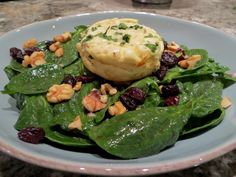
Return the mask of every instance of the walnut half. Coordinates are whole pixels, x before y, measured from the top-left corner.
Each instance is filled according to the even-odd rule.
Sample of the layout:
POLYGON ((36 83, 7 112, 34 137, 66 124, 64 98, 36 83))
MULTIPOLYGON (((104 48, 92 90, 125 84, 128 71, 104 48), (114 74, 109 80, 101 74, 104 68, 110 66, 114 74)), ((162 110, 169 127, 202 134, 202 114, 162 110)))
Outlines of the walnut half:
POLYGON ((64 84, 58 85, 56 84, 51 87, 50 87, 46 96, 46 97, 48 101, 48 102, 53 103, 57 103, 62 102, 62 101, 71 99, 74 94, 74 91, 71 85, 69 84, 64 84))

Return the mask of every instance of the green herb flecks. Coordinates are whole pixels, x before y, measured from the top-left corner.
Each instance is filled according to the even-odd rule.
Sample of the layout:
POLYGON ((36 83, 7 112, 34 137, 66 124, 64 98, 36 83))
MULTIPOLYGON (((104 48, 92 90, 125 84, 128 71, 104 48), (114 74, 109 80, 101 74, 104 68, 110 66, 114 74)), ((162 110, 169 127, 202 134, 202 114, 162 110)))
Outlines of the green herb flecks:
POLYGON ((91 29, 93 32, 97 30, 97 27, 92 27, 91 29))
POLYGON ((112 36, 108 36, 104 33, 98 33, 97 36, 98 36, 109 41, 112 41, 117 42, 117 39, 112 38, 112 36))
POLYGON ((90 35, 86 36, 86 38, 82 41, 85 42, 89 41, 94 37, 92 35, 90 35))
POLYGON ((127 34, 126 34, 121 38, 127 43, 129 43, 131 35, 127 34))
POLYGON ((154 54, 155 50, 156 52, 157 46, 156 44, 145 44, 145 46, 149 48, 154 54))
POLYGON ((150 38, 154 37, 151 33, 146 36, 143 37, 145 38, 150 38))
POLYGON ((138 25, 134 25, 129 27, 130 28, 132 29, 132 28, 136 30, 138 29, 142 29, 144 27, 139 25, 138 25))
POLYGON ((121 23, 118 25, 118 29, 123 29, 124 30, 128 28, 128 26, 126 25, 127 24, 121 23))

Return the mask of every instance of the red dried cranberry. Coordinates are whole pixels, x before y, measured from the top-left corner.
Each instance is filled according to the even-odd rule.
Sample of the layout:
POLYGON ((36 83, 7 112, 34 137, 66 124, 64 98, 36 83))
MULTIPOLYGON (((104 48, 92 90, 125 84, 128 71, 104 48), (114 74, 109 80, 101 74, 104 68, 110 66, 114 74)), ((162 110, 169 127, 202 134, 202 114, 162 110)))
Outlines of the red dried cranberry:
POLYGON ((142 89, 135 87, 130 87, 130 88, 126 90, 126 94, 127 94, 136 101, 140 103, 143 103, 145 99, 145 93, 142 89))
POLYGON ((30 48, 26 48, 24 49, 24 53, 25 55, 29 55, 30 56, 33 52, 38 51, 42 51, 38 48, 36 47, 32 47, 30 48))
POLYGON ((85 76, 77 76, 76 75, 75 80, 78 82, 86 83, 94 81, 95 78, 92 76, 87 76, 83 75, 85 76))
POLYGON ((120 96, 120 100, 128 110, 134 110, 138 105, 143 103, 145 99, 145 92, 141 89, 136 87, 132 87, 128 89, 120 96))
POLYGON ((42 140, 43 140, 45 136, 45 132, 44 132, 43 128, 35 127, 29 127, 25 128, 18 132, 18 135, 19 139, 25 142, 31 143, 33 144, 37 144, 42 140))
POLYGON ((170 96, 174 96, 179 94, 180 92, 180 91, 177 85, 175 84, 171 84, 167 85, 163 85, 161 89, 162 95, 166 97, 170 96))
POLYGON ((161 67, 153 74, 160 80, 164 80, 163 79, 165 76, 168 70, 168 67, 167 67, 163 65, 159 66, 161 67))
POLYGON ((22 49, 15 48, 17 47, 14 47, 10 48, 10 56, 17 61, 17 62, 22 63, 23 59, 23 54, 21 50, 22 49))
POLYGON ((120 97, 120 100, 128 110, 134 110, 138 105, 138 104, 134 99, 130 98, 128 94, 124 93, 126 94, 122 94, 120 97))
POLYGON ((180 104, 179 103, 179 96, 172 96, 165 98, 164 103, 166 106, 172 106, 180 104))
POLYGON ((75 86, 77 81, 76 80, 72 75, 66 75, 63 80, 62 83, 66 84, 70 84, 73 88, 75 86))
POLYGON ((171 52, 163 52, 161 59, 161 65, 168 66, 166 67, 170 68, 174 66, 178 63, 178 57, 177 59, 176 55, 171 52))

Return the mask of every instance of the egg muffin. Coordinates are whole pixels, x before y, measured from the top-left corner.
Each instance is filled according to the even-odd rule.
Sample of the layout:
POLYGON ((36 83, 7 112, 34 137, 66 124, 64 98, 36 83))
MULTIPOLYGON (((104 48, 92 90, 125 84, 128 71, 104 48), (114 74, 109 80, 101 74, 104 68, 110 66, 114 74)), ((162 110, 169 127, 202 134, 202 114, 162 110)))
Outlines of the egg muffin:
POLYGON ((146 26, 139 24, 138 20, 134 19, 124 18, 115 18, 113 19, 108 19, 99 21, 88 27, 87 32, 81 40, 76 46, 84 64, 87 69, 96 74, 108 80, 120 82, 136 80, 142 78, 151 74, 157 70, 160 66, 160 60, 164 47, 163 41, 161 36, 154 30, 146 26))

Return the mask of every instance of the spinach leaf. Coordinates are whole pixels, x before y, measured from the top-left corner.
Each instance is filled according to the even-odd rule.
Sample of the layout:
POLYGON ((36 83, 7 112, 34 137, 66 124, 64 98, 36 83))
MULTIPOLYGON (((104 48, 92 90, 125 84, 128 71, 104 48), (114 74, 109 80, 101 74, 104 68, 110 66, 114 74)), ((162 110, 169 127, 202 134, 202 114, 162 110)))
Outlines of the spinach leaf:
POLYGON ((60 84, 64 77, 64 73, 62 69, 62 68, 55 64, 43 64, 45 65, 40 65, 34 68, 29 69, 13 77, 8 84, 7 84, 3 93, 12 94, 17 93, 30 94, 34 94, 43 93, 47 91, 49 87, 53 85, 54 84, 60 84))
POLYGON ((205 116, 213 112, 217 109, 220 108, 221 97, 223 89, 223 86, 221 82, 212 80, 205 80, 197 82, 193 85, 192 93, 189 94, 192 95, 192 100, 194 101, 193 108, 192 116, 200 118, 205 116))
POLYGON ((9 65, 4 68, 4 72, 5 72, 9 80, 11 80, 11 78, 12 78, 18 74, 20 73, 12 69, 10 65, 9 65))
POLYGON ((52 120, 53 116, 53 111, 51 106, 47 101, 44 96, 40 95, 38 96, 29 96, 25 98, 25 101, 24 106, 20 113, 20 115, 15 125, 16 130, 20 130, 26 127, 41 127, 43 128, 49 126, 49 122, 52 120))
POLYGON ((217 109, 213 112, 212 113, 205 116, 200 119, 195 117, 191 116, 188 122, 183 129, 181 136, 184 135, 190 134, 198 132, 202 130, 205 130, 213 127, 219 124, 224 118, 225 114, 225 110, 221 108, 217 109))
POLYGON ((189 101, 189 103, 183 105, 168 107, 155 107, 132 111, 114 117, 108 120, 101 123, 101 124, 90 129, 88 133, 90 138, 96 142, 96 144, 109 153, 116 156, 127 159, 136 158, 145 156, 157 153, 164 148, 174 144, 176 142, 183 127, 187 122, 191 114, 192 110, 192 105, 189 101))
POLYGON ((69 65, 64 68, 65 75, 66 74, 70 74, 74 76, 85 75, 91 75, 91 72, 85 68, 81 59, 78 60, 69 65))
POLYGON ((56 127, 53 127, 46 129, 46 135, 47 139, 48 139, 53 142, 63 145, 67 146, 80 147, 84 147, 93 146, 94 144, 93 142, 84 136, 78 133, 77 134, 72 132, 67 132, 54 128, 56 127))
POLYGON ((69 101, 56 104, 54 107, 54 114, 55 116, 53 125, 60 125, 62 129, 67 130, 68 130, 68 125, 72 122, 74 121, 75 117, 79 115, 81 119, 82 124, 82 128, 86 127, 87 125, 91 123, 92 120, 92 122, 94 121, 90 118, 83 116, 85 111, 83 105, 82 106, 82 101, 84 96, 88 95, 91 90, 96 87, 97 82, 93 82, 91 83, 83 84, 82 87, 79 92, 76 92, 73 97, 69 101))
POLYGON ((63 67, 68 65, 72 63, 77 59, 78 59, 78 52, 76 48, 76 44, 81 40, 81 33, 85 31, 87 29, 82 27, 77 27, 77 31, 74 32, 71 39, 67 42, 66 43, 62 43, 62 45, 61 45, 64 50, 64 52, 63 56, 59 57, 56 57, 54 53, 48 50, 45 51, 45 58, 46 62, 51 63, 58 64, 63 67))
POLYGON ((19 72, 23 72, 27 70, 28 69, 30 69, 21 65, 23 64, 17 62, 17 61, 13 59, 12 61, 11 59, 10 67, 14 70, 19 72))
POLYGON ((222 73, 224 74, 219 74, 217 78, 220 82, 221 81, 222 84, 223 82, 224 88, 226 88, 235 83, 236 83, 236 77, 226 73, 222 73))

